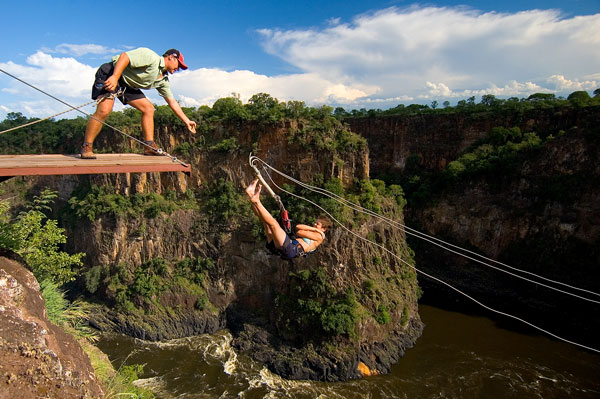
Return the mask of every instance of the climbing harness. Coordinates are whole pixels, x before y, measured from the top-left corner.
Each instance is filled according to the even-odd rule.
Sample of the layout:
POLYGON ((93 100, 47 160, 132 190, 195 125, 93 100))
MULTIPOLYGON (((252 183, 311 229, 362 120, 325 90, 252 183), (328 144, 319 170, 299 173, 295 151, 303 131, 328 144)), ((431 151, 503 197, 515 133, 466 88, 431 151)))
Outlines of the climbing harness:
MULTIPOLYGON (((346 200, 339 196, 326 190, 303 183, 279 171, 257 157, 251 156, 251 165, 256 170, 259 163, 266 168, 295 183, 309 190, 326 196, 356 211, 364 213, 379 219, 393 227, 402 229, 407 234, 411 233, 416 237, 438 245, 445 249, 483 264, 525 280, 590 302, 596 303, 600 302, 565 291, 518 275, 493 266, 450 249, 427 238, 432 238, 439 243, 443 243, 451 247, 457 248, 478 256, 481 258, 491 260, 483 256, 419 232, 351 202, 346 200)), ((374 245, 422 275, 444 285, 489 311, 518 321, 559 340, 600 354, 600 349, 593 348, 559 336, 519 317, 493 308, 483 303, 457 288, 439 278, 424 272, 383 246, 350 230, 323 207, 310 200, 279 187, 267 173, 272 185, 282 192, 307 202, 320 209, 345 230, 359 239, 374 245)), ((600 296, 598 293, 555 281, 506 265, 510 268, 525 273, 577 290, 600 296)), ((502 263, 493 261, 498 264, 505 265, 502 263)))
POLYGON ((0 68, 0 72, 1 72, 26 85, 46 95, 70 108, 69 110, 60 113, 43 119, 34 121, 30 123, 16 127, 0 132, 0 134, 40 122, 65 113, 75 110, 85 115, 90 118, 95 120, 119 133, 140 144, 151 149, 158 154, 163 155, 171 159, 173 163, 178 163, 188 168, 188 164, 171 155, 161 148, 157 149, 152 148, 150 145, 139 139, 134 137, 107 123, 80 109, 81 108, 95 102, 100 102, 108 98, 114 98, 123 94, 123 92, 109 93, 98 98, 98 99, 76 107, 54 96, 31 84, 0 68))

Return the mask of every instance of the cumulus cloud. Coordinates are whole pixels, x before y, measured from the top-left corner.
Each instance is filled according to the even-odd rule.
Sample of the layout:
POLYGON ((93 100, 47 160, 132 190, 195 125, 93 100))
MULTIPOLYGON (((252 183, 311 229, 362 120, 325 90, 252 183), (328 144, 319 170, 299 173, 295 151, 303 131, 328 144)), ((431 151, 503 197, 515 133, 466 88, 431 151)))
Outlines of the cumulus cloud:
POLYGON ((426 99, 451 98, 466 98, 474 96, 481 96, 489 94, 501 97, 526 96, 532 93, 541 92, 551 92, 551 90, 532 82, 518 82, 513 80, 501 87, 492 84, 486 87, 477 89, 453 90, 444 83, 439 83, 425 82, 429 89, 426 93, 419 95, 419 98, 426 99))
POLYGON ((196 70, 189 70, 177 74, 170 78, 173 91, 179 94, 179 99, 184 105, 191 106, 199 104, 211 104, 218 99, 236 93, 240 94, 240 99, 245 103, 253 95, 260 92, 265 92, 282 101, 297 100, 306 101, 312 103, 347 102, 376 93, 378 89, 374 86, 361 84, 347 85, 325 79, 318 75, 309 73, 272 76, 257 74, 251 71, 245 70, 226 71, 218 69, 203 68, 196 70))
POLYGON ((547 80, 547 82, 554 85, 556 91, 569 91, 594 90, 600 86, 600 76, 598 76, 594 79, 580 81, 577 79, 572 80, 568 79, 561 75, 551 75, 547 80))
POLYGON ((533 90, 565 90, 578 86, 552 80, 551 75, 570 76, 575 83, 582 76, 597 72, 600 68, 600 14, 565 18, 556 10, 534 10, 515 13, 480 12, 469 8, 429 7, 414 6, 406 9, 391 8, 357 16, 349 23, 340 23, 321 29, 297 29, 293 30, 259 29, 265 50, 307 73, 316 74, 326 79, 348 85, 363 84, 378 88, 377 92, 382 98, 400 94, 422 98, 434 96, 454 97, 470 93, 485 93, 503 95, 518 95, 533 90), (546 87, 549 82, 557 85, 546 87))
MULTIPOLYGON (((535 92, 549 92, 564 96, 575 90, 595 90, 600 83, 600 14, 566 17, 556 10, 533 10, 514 13, 483 12, 463 7, 429 7, 413 6, 402 9, 393 7, 357 16, 348 23, 336 18, 328 19, 324 27, 287 30, 267 28, 258 31, 266 52, 282 59, 299 72, 270 76, 247 70, 229 70, 205 68, 180 72, 170 78, 173 91, 181 104, 187 106, 212 105, 216 99, 238 93, 243 103, 258 92, 268 93, 282 101, 299 100, 311 105, 326 104, 354 108, 387 107, 410 102, 428 103, 433 100, 460 99, 487 94, 505 97, 530 95, 535 92)), ((60 98, 79 104, 89 100, 90 88, 97 65, 90 66, 80 60, 87 55, 114 54, 126 49, 111 48, 95 44, 73 44, 63 43, 51 49, 41 50, 29 56, 24 65, 11 62, 0 63, 1 68, 60 98)), ((6 109, 36 112, 27 116, 47 116, 36 102, 41 97, 50 102, 54 102, 20 83, 1 80, 0 117, 6 109)), ((165 104, 155 91, 146 91, 150 100, 159 104, 165 104)), ((63 105, 56 103, 51 106, 53 112, 64 110, 63 105)))
MULTIPOLYGON (((89 93, 95 72, 95 68, 84 64, 71 57, 54 57, 40 50, 26 59, 27 65, 20 65, 12 62, 4 63, 0 63, 1 68, 38 88, 56 96, 64 98, 79 98, 89 93)), ((15 83, 8 89, 26 95, 34 89, 20 83, 15 83)))

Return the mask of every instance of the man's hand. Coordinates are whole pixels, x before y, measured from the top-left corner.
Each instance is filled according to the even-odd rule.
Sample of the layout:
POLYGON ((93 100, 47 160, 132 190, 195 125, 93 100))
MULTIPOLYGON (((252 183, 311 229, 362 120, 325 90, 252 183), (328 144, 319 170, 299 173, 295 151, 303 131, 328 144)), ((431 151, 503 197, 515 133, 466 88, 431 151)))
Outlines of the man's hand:
POLYGON ((196 122, 194 121, 188 120, 190 121, 186 122, 186 125, 189 131, 194 134, 196 133, 196 122))
POLYGON ((108 77, 104 83, 104 87, 107 91, 112 92, 114 92, 116 90, 118 83, 118 77, 111 75, 112 76, 108 77))

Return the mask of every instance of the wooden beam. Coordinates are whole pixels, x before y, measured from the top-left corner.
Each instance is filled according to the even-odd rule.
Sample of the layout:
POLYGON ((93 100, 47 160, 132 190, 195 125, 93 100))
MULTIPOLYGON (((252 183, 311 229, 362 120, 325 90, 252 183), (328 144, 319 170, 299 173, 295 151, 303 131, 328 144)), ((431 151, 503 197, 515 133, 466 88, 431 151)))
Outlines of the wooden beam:
POLYGON ((185 166, 178 162, 174 162, 166 156, 146 156, 139 154, 96 154, 97 160, 80 159, 78 155, 46 154, 44 155, 0 155, 0 176, 60 175, 75 174, 137 173, 146 172, 173 172, 180 171, 188 174, 192 171, 190 166, 185 166))

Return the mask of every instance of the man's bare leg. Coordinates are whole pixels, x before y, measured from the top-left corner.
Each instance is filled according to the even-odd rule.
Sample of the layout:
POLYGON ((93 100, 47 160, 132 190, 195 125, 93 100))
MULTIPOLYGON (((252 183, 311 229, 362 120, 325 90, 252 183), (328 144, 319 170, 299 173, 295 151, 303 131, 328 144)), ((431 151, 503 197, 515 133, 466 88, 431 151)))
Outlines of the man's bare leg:
POLYGON ((145 141, 153 141, 154 137, 154 121, 153 117, 155 109, 153 104, 146 97, 134 100, 128 102, 128 105, 130 105, 142 112, 141 124, 143 136, 145 141))
POLYGON ((108 98, 101 101, 97 106, 95 113, 93 114, 93 118, 90 118, 86 127, 86 131, 84 137, 84 143, 93 143, 102 128, 102 124, 110 114, 112 110, 114 103, 114 99, 108 99, 108 98))

